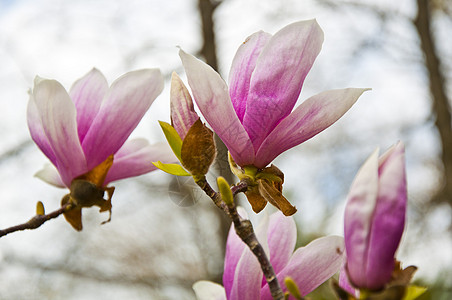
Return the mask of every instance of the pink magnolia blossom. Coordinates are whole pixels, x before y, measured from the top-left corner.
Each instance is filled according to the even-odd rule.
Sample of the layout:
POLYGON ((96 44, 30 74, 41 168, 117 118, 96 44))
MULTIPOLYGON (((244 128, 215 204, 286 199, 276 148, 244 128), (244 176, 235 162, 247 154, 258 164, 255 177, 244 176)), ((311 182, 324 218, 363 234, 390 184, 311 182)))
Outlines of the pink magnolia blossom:
POLYGON ((181 50, 180 54, 194 98, 205 119, 226 145, 235 161, 240 166, 253 165, 259 168, 265 167, 281 153, 311 138, 337 121, 355 102, 366 89, 357 89, 353 88, 327 91, 309 98, 292 111, 298 99, 304 80, 320 51, 323 41, 323 32, 315 20, 310 20, 290 24, 279 31, 273 36, 262 31, 254 33, 239 47, 232 63, 229 79, 229 88, 220 76, 208 65, 181 50))
POLYGON ((38 177, 51 184, 62 187, 70 187, 73 179, 91 170, 113 154, 115 159, 105 179, 104 185, 116 180, 139 175, 149 172, 155 169, 151 162, 159 160, 166 161, 173 159, 172 153, 166 143, 151 145, 144 139, 135 139, 126 141, 154 100, 161 92, 163 88, 163 79, 159 70, 155 69, 145 69, 127 73, 120 77, 109 87, 105 78, 99 70, 93 69, 83 77, 75 82, 68 93, 62 85, 55 80, 36 78, 34 87, 30 95, 27 114, 31 137, 56 168, 48 166, 37 173, 38 177))
MULTIPOLYGON (((399 142, 378 158, 378 149, 371 155, 358 172, 349 192, 347 204, 345 210, 345 224, 344 231, 347 260, 344 271, 348 276, 349 281, 354 287, 375 290, 381 289, 391 280, 391 276, 395 266, 395 253, 399 245, 404 228, 407 197, 404 151, 404 145, 399 142)), ((345 290, 350 290, 345 279, 343 279, 345 290)))
MULTIPOLYGON (((297 233, 295 223, 291 217, 285 217, 281 212, 277 212, 262 221, 256 230, 257 238, 263 246, 277 275, 283 291, 287 291, 283 282, 286 277, 291 277, 299 288, 302 295, 307 295, 339 270, 343 260, 344 244, 342 237, 332 236, 317 239, 306 246, 299 248, 293 252, 296 242, 297 233)), ((259 300, 272 299, 270 292, 257 259, 249 249, 236 234, 231 225, 227 241, 223 280, 224 287, 210 281, 198 281, 193 287, 199 300, 259 300)))

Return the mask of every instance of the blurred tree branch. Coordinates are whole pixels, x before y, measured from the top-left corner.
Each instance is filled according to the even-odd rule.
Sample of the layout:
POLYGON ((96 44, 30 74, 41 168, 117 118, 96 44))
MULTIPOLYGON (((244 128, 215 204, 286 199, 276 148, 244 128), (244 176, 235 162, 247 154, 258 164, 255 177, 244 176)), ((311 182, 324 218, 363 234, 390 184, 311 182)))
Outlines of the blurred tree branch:
MULTIPOLYGON (((203 44, 200 51, 200 55, 203 56, 207 64, 211 66, 214 70, 218 70, 218 61, 217 57, 215 36, 214 15, 215 11, 222 2, 221 0, 198 0, 198 7, 201 20, 203 44)), ((212 167, 216 170, 217 176, 222 176, 229 182, 235 182, 229 167, 228 158, 228 150, 219 137, 215 133, 214 137, 217 151, 217 156, 214 164, 212 167)), ((222 242, 221 249, 225 249, 226 239, 231 221, 219 210, 215 210, 217 216, 220 221, 220 239, 222 242)), ((212 278, 214 281, 221 282, 221 273, 219 278, 212 278)))
POLYGON ((214 20, 213 15, 216 8, 222 3, 221 1, 207 0, 198 0, 198 6, 202 23, 202 28, 203 44, 200 53, 205 59, 207 64, 209 64, 214 70, 218 70, 218 65, 216 51, 214 20))
POLYGON ((17 231, 21 231, 29 229, 35 229, 39 227, 46 222, 50 220, 58 217, 62 214, 69 211, 75 207, 72 203, 67 203, 58 209, 48 214, 37 214, 28 221, 24 223, 7 228, 0 231, 0 238, 6 235, 17 231))
POLYGON ((436 120, 435 124, 439 133, 441 143, 443 170, 444 178, 442 184, 442 188, 433 199, 436 202, 447 202, 452 206, 452 138, 451 115, 449 104, 449 100, 446 93, 445 82, 445 78, 441 71, 441 63, 436 48, 433 33, 432 35, 431 22, 432 8, 429 0, 417 0, 418 12, 414 22, 417 31, 420 39, 420 46, 424 56, 426 69, 428 73, 430 93, 432 100, 432 113, 436 116, 436 120))
POLYGON ((18 144, 12 148, 0 154, 0 163, 2 163, 10 158, 19 154, 30 146, 34 144, 31 139, 26 139, 18 144))
POLYGON ((92 280, 98 282, 103 282, 124 285, 144 285, 148 287, 155 288, 161 287, 164 284, 173 284, 177 286, 183 286, 190 290, 193 283, 192 279, 182 275, 178 276, 178 273, 170 278, 160 276, 160 274, 150 274, 133 276, 129 274, 125 274, 121 272, 117 273, 113 273, 90 267, 81 268, 75 264, 68 264, 67 261, 63 260, 61 262, 47 263, 9 253, 5 253, 3 258, 6 263, 21 265, 29 269, 36 269, 42 272, 58 272, 75 277, 92 280))

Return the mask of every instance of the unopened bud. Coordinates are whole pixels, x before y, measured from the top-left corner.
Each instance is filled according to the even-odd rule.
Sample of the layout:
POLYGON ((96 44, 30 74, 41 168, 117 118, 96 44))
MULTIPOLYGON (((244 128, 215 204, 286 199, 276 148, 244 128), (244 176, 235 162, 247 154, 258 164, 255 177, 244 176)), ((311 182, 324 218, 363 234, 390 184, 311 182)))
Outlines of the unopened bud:
POLYGON ((43 203, 40 201, 38 201, 36 205, 36 214, 39 215, 44 215, 45 213, 45 209, 43 203))

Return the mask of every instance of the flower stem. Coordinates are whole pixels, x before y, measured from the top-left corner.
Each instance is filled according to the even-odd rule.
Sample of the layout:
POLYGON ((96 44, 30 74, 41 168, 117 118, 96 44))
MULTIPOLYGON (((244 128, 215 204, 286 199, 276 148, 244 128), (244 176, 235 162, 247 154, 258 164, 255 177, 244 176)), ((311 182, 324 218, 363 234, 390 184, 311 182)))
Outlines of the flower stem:
MULTIPOLYGON (((205 178, 195 181, 211 199, 212 199, 216 206, 223 210, 231 219, 234 225, 235 230, 237 234, 250 249, 257 258, 267 282, 273 299, 282 300, 284 299, 284 294, 278 281, 273 268, 262 246, 259 242, 254 232, 253 227, 250 221, 241 218, 234 203, 227 205, 221 198, 220 194, 213 190, 205 178)), ((230 188, 234 196, 239 193, 247 191, 248 183, 246 180, 242 180, 236 185, 230 188)))
POLYGON ((37 214, 28 221, 22 224, 17 225, 1 230, 0 231, 0 238, 6 235, 17 231, 21 231, 29 229, 35 229, 39 227, 46 222, 51 219, 56 218, 62 214, 74 208, 74 204, 68 203, 58 209, 48 214, 40 215, 37 214))

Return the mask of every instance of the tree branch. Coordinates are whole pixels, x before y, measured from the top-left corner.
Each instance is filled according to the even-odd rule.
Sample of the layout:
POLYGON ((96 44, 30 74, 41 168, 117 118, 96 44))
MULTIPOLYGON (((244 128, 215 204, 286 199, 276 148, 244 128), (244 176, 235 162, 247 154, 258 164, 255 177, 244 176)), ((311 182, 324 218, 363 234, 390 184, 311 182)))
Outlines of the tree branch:
POLYGON ((62 214, 76 207, 72 203, 67 203, 58 209, 48 214, 40 215, 36 215, 28 221, 24 223, 1 230, 0 231, 0 238, 6 235, 17 231, 21 231, 29 229, 35 229, 39 227, 46 222, 50 220, 58 217, 62 214))
POLYGON ((436 120, 435 124, 439 132, 442 151, 442 161, 444 168, 444 177, 443 188, 437 196, 435 200, 440 201, 452 201, 452 139, 451 114, 449 104, 449 100, 446 93, 445 84, 445 79, 440 68, 440 60, 436 52, 435 44, 433 38, 431 28, 431 12, 430 1, 426 0, 417 0, 418 12, 414 24, 417 30, 420 40, 420 44, 425 60, 425 64, 428 74, 431 97, 433 102, 432 109, 432 113, 436 116, 436 120))
MULTIPOLYGON (((219 208, 223 210, 231 219, 234 225, 235 230, 237 234, 250 249, 258 260, 269 287, 273 299, 284 300, 284 294, 278 281, 273 268, 262 246, 259 242, 254 232, 252 224, 249 220, 242 219, 238 213, 235 204, 227 205, 221 198, 220 194, 214 191, 207 181, 206 179, 196 181, 197 183, 219 208)), ((234 196, 240 192, 246 191, 249 183, 245 181, 241 181, 235 186, 231 187, 234 196)))
POLYGON ((201 54, 205 59, 207 64, 209 64, 214 70, 218 70, 218 66, 216 52, 215 34, 214 27, 213 14, 215 10, 221 2, 215 2, 211 0, 198 0, 198 5, 200 13, 202 24, 202 28, 203 44, 201 50, 201 54))

